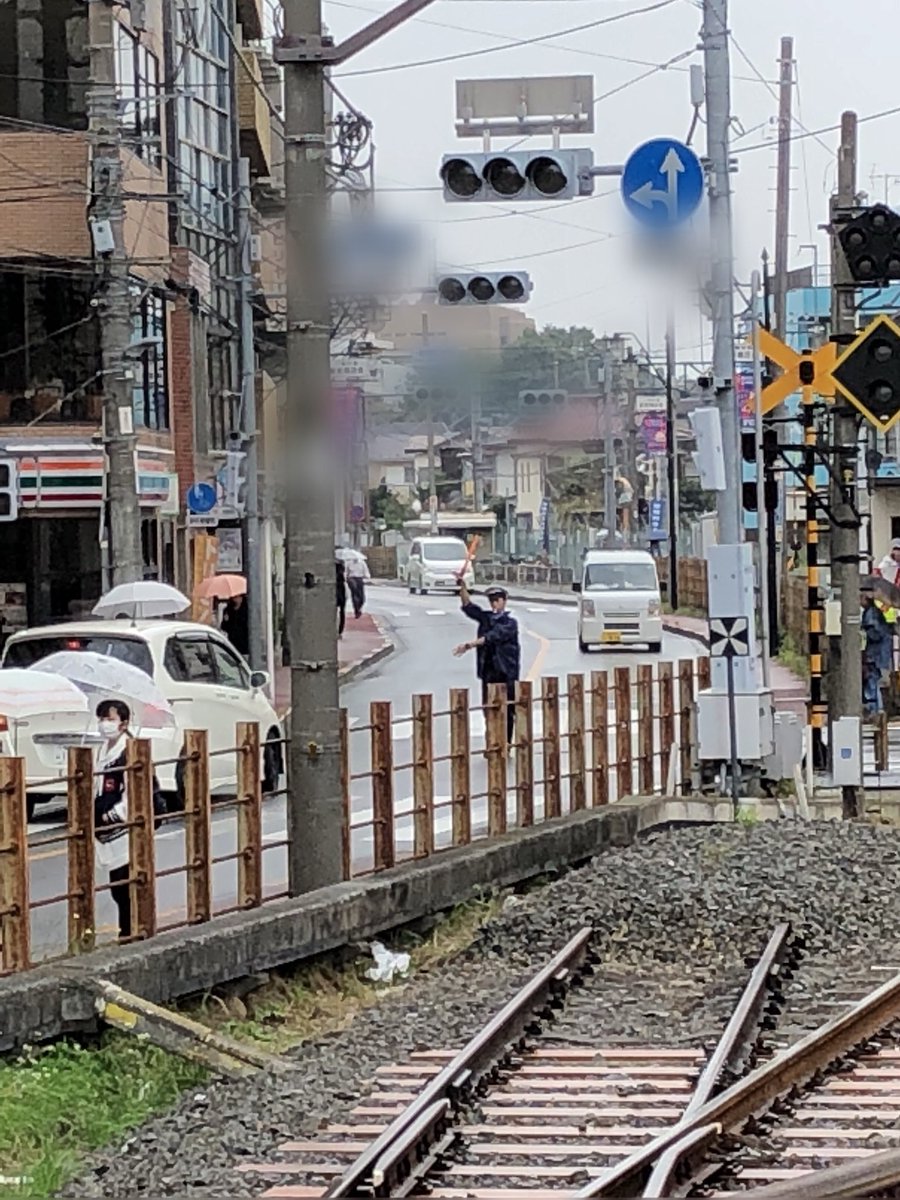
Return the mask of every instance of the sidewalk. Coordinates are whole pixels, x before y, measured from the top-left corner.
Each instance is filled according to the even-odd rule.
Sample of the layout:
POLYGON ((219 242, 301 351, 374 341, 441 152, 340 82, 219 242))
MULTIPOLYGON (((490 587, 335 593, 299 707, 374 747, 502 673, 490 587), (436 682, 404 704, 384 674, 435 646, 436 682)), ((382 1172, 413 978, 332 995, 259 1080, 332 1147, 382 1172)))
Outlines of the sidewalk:
MULTIPOLYGON (((375 618, 365 612, 357 621, 350 612, 348 616, 344 635, 338 644, 340 682, 345 682, 360 671, 390 654, 394 648, 393 643, 375 618)), ((285 666, 278 666, 275 671, 275 709, 282 718, 290 706, 290 669, 285 666)))

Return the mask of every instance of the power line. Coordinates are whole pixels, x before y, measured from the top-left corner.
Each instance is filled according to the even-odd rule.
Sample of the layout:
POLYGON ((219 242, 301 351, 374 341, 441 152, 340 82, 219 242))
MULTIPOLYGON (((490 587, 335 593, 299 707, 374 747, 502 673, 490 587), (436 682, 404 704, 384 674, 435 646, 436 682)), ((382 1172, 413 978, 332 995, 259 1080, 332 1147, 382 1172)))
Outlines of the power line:
MULTIPOLYGON (((788 141, 802 141, 807 138, 838 131, 842 126, 838 123, 800 133, 789 135, 788 141)), ((868 123, 888 117, 900 114, 900 106, 895 106, 858 118, 858 124, 868 123)), ((760 149, 771 149, 771 143, 767 141, 736 149, 731 152, 736 155, 748 153, 760 149)))

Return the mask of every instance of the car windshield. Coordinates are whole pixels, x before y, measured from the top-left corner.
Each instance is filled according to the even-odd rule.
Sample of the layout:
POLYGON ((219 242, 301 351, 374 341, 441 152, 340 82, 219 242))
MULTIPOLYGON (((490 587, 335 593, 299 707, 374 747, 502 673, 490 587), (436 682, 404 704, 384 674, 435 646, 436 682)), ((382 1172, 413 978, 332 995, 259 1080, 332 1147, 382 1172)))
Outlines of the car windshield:
POLYGON ((593 563, 585 567, 584 590, 639 591, 658 591, 658 584, 656 571, 653 565, 648 563, 593 563))
POLYGON ((153 677, 153 660, 148 646, 140 639, 101 633, 88 635, 46 636, 25 639, 8 644, 3 664, 4 668, 26 668, 52 654, 63 651, 87 651, 112 657, 136 667, 153 677))
POLYGON ((465 547, 460 544, 430 544, 426 543, 423 548, 423 557, 429 560, 443 562, 458 562, 463 560, 466 555, 465 547))

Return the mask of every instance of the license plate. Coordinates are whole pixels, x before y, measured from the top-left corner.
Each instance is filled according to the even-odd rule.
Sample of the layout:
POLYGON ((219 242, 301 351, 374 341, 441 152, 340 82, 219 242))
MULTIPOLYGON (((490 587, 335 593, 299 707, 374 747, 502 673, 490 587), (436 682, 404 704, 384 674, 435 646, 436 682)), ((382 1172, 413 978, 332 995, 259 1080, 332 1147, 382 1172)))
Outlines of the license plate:
POLYGON ((621 633, 618 631, 604 631, 601 636, 601 642, 607 644, 615 644, 621 642, 621 633))

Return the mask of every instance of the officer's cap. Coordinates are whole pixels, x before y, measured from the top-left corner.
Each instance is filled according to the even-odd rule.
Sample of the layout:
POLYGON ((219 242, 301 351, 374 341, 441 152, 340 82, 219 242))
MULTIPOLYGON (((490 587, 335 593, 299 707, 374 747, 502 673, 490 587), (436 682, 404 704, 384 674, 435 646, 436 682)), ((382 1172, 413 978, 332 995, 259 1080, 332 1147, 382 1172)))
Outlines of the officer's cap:
POLYGON ((508 599, 508 592, 502 587, 494 586, 486 589, 486 595, 488 599, 501 598, 508 599))

